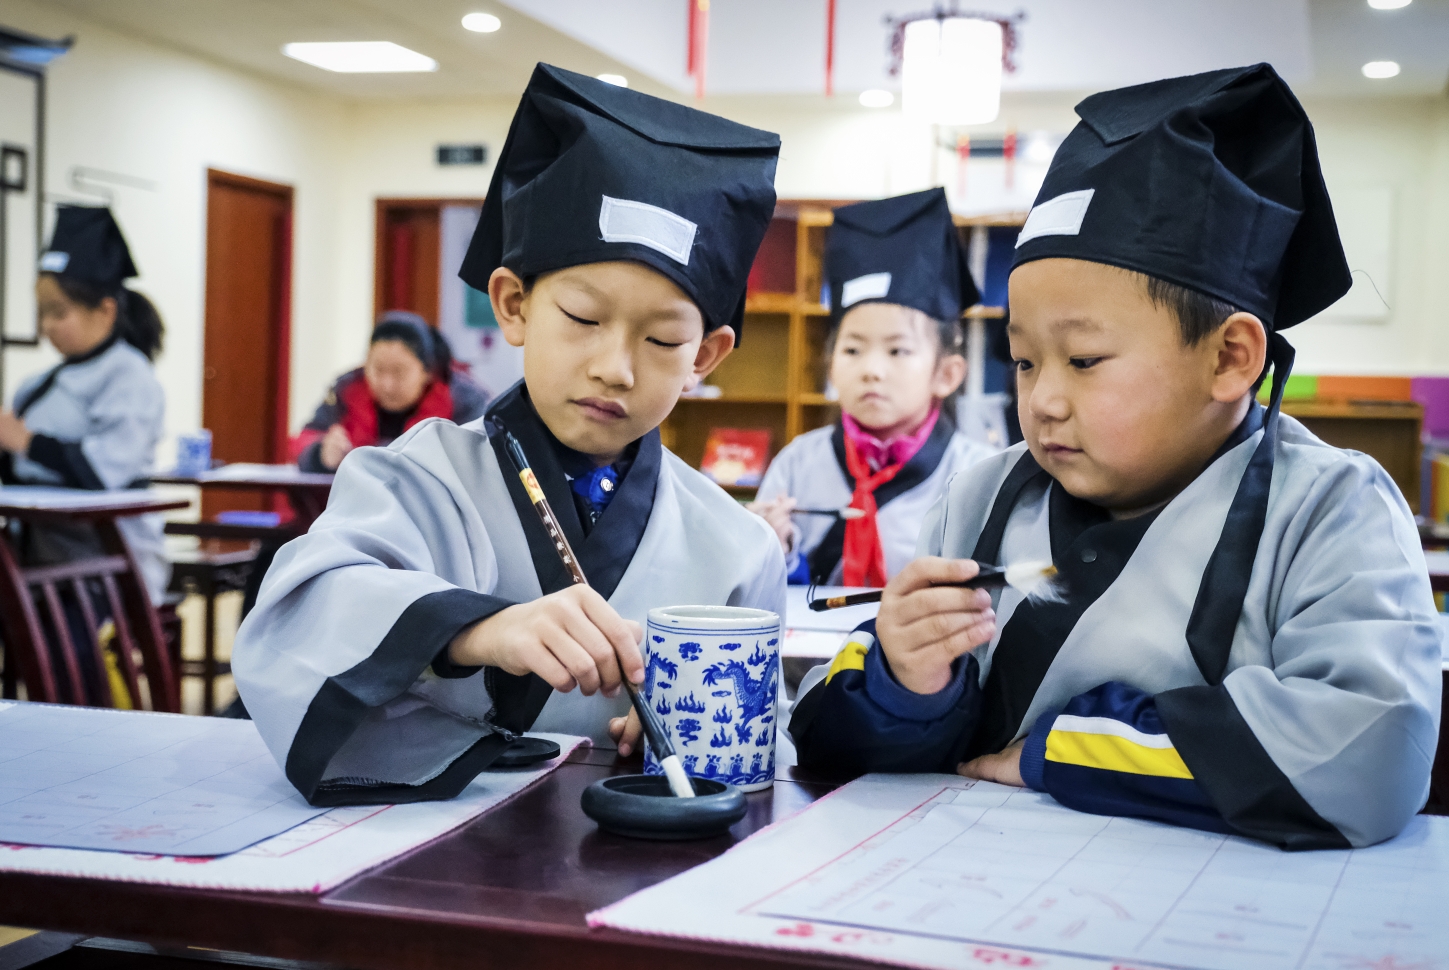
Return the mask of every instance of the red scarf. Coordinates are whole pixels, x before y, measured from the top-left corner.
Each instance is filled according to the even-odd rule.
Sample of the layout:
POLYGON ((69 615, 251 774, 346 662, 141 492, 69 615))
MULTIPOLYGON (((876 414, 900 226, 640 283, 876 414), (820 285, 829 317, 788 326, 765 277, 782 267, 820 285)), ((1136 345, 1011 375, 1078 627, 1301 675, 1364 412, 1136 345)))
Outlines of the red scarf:
POLYGON ((875 490, 893 479, 929 438, 939 416, 939 407, 935 407, 918 429, 909 435, 902 435, 887 442, 880 442, 854 422, 849 415, 842 415, 847 469, 856 483, 849 507, 864 510, 865 516, 846 522, 842 556, 843 585, 881 587, 887 583, 883 544, 878 529, 875 490), (873 472, 870 457, 889 462, 873 472))
MULTIPOLYGON (((364 377, 347 384, 340 396, 344 412, 340 422, 355 447, 377 445, 379 423, 376 404, 364 377)), ((404 430, 409 429, 426 418, 439 417, 451 420, 453 415, 453 405, 448 384, 442 381, 432 380, 411 414, 405 421, 404 430)))

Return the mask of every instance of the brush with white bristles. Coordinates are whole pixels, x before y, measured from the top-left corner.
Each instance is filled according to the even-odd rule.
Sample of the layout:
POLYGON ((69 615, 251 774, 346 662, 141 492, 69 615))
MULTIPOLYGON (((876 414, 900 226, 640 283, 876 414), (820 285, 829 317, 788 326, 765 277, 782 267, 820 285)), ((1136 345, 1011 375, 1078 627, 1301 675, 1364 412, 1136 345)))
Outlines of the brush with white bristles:
MULTIPOLYGON (((982 564, 977 576, 961 583, 939 584, 944 586, 980 589, 993 589, 1009 586, 1021 592, 1029 601, 1038 602, 1061 601, 1061 591, 1057 580, 1058 570, 1051 562, 1027 561, 1004 567, 982 564)), ((856 605, 879 602, 885 590, 871 591, 811 600, 809 606, 812 611, 819 612, 856 605)))
POLYGON ((851 521, 864 517, 867 513, 862 509, 851 507, 844 507, 836 509, 816 508, 799 508, 790 510, 792 515, 804 515, 827 516, 846 521, 851 521))

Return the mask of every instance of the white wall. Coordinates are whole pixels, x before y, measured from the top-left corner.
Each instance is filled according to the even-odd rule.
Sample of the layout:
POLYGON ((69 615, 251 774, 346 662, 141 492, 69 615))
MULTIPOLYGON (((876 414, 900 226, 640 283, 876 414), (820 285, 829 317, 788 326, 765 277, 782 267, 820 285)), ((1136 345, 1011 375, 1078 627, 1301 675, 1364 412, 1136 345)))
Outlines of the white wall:
MULTIPOLYGON (((1291 330, 1300 373, 1449 375, 1449 111, 1449 98, 1308 100, 1305 105, 1315 125, 1329 193, 1365 186, 1391 186, 1395 194, 1390 278, 1375 281, 1391 310, 1374 322, 1323 317, 1291 330)), ((514 104, 482 101, 424 105, 359 106, 352 109, 341 220, 344 226, 336 277, 364 283, 344 286, 338 298, 348 311, 338 325, 362 351, 372 290, 371 201, 375 196, 477 195, 485 189, 491 170, 444 170, 433 166, 430 151, 435 142, 468 136, 487 141, 494 153, 501 147, 514 104)), ((898 112, 857 109, 846 100, 823 109, 820 98, 710 98, 705 107, 744 123, 781 133, 783 145, 776 187, 782 198, 864 198, 918 190, 931 185, 930 130, 903 120, 898 112)), ((982 132, 1046 130, 1064 134, 1077 120, 1072 108, 1082 95, 1004 94, 1001 117, 982 132)), ((950 186, 955 168, 949 152, 941 152, 936 175, 950 186)))
MULTIPOLYGON (((68 174, 76 164, 127 174, 157 183, 155 192, 117 187, 113 205, 142 275, 132 284, 155 301, 167 325, 166 347, 156 366, 168 397, 167 424, 170 434, 200 425, 205 250, 206 168, 212 167, 295 186, 293 345, 293 414, 315 405, 315 381, 310 378, 310 361, 333 361, 333 307, 339 286, 334 255, 339 156, 344 140, 344 105, 336 99, 274 83, 112 31, 33 0, 0 1, 0 22, 45 36, 78 35, 74 49, 52 64, 49 72, 48 191, 73 196, 68 174)), ((6 393, 10 396, 23 376, 50 365, 57 358, 48 347, 37 351, 13 349, 7 353, 6 393)), ((164 443, 158 459, 169 462, 172 446, 164 443)))
POLYGON ((1325 315, 1290 331, 1290 339, 1298 350, 1298 372, 1322 374, 1449 375, 1449 161, 1449 99, 1440 97, 1396 100, 1345 99, 1305 103, 1315 125, 1325 178, 1331 195, 1357 188, 1389 187, 1393 194, 1389 278, 1374 281, 1390 309, 1382 320, 1344 320, 1325 315))

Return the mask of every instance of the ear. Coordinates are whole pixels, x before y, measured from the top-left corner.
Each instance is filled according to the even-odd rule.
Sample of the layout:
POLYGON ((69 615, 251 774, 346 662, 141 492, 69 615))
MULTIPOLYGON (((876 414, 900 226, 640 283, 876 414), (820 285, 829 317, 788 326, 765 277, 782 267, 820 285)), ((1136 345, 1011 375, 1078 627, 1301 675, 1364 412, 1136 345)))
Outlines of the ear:
POLYGON ((937 362, 931 384, 932 397, 939 400, 946 398, 960 386, 966 376, 967 364, 965 357, 956 353, 950 353, 942 356, 937 362))
POLYGON ((715 369, 734 350, 734 330, 728 326, 722 326, 706 334, 701 342, 694 361, 690 378, 685 390, 689 390, 696 386, 715 369))
POLYGON ((102 315, 106 330, 114 327, 118 317, 119 308, 117 300, 113 297, 108 296, 103 298, 96 308, 96 312, 102 315))
POLYGON ((492 272, 488 284, 488 292, 494 315, 504 339, 512 346, 523 346, 525 342, 526 324, 526 302, 529 295, 521 278, 509 268, 499 267, 492 272))
POLYGON ((1236 312, 1230 316, 1209 339, 1213 341, 1216 360, 1211 389, 1212 400, 1222 403, 1236 403, 1249 394, 1262 373, 1266 362, 1267 344, 1266 328, 1259 318, 1248 312, 1236 312))

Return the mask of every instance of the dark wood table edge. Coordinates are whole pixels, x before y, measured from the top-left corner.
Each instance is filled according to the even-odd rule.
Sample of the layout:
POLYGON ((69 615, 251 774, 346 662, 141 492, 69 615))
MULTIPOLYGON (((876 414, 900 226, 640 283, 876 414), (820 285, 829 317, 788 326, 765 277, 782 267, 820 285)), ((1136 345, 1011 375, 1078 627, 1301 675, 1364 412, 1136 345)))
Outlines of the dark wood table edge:
MULTIPOLYGON (((869 962, 836 956, 514 918, 332 898, 382 868, 427 848, 435 839, 367 868, 320 894, 209 889, 0 870, 0 924, 144 942, 158 946, 206 948, 370 970, 466 968, 507 968, 566 965, 586 956, 589 968, 735 970, 742 964, 763 968, 811 967, 860 968, 869 962), (124 902, 111 898, 117 886, 124 886, 124 902)), ((565 757, 565 763, 601 767, 619 765, 615 752, 582 745, 565 757)), ((835 788, 840 782, 792 766, 781 770, 777 784, 835 788)))
POLYGON ((202 479, 166 476, 153 476, 148 480, 154 484, 242 490, 281 490, 302 489, 317 490, 330 489, 333 484, 333 476, 319 476, 318 480, 256 479, 202 479))
POLYGON ((360 904, 333 905, 307 894, 253 893, 132 884, 124 911, 102 897, 97 880, 7 872, 3 877, 0 922, 29 928, 140 941, 162 946, 209 948, 368 970, 443 968, 507 968, 564 965, 586 955, 589 968, 735 970, 743 963, 762 968, 815 967, 860 968, 864 961, 806 952, 786 951, 598 928, 580 928, 479 916, 471 917, 360 904), (217 918, 218 903, 225 903, 225 918, 217 918), (164 913, 164 927, 157 927, 158 913, 164 913))
POLYGON ((84 518, 116 518, 188 508, 192 503, 190 499, 166 499, 122 501, 89 505, 32 506, 8 504, 0 496, 0 517, 11 517, 25 520, 44 521, 84 518))

